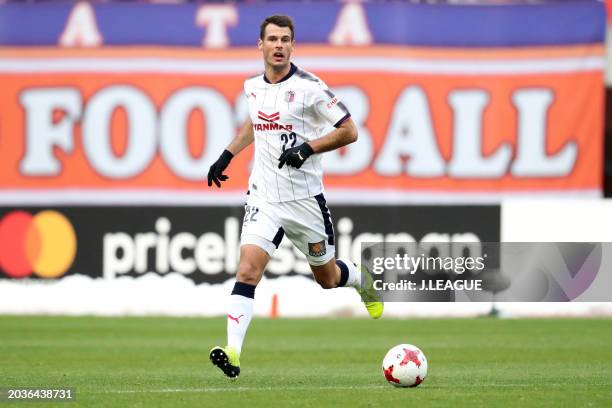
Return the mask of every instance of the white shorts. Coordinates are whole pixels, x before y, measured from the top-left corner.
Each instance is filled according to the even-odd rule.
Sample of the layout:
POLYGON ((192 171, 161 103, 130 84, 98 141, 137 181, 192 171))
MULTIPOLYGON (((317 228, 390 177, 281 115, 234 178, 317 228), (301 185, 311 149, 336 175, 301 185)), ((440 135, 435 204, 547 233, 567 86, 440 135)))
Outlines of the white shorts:
POLYGON ((325 264, 335 257, 334 231, 330 213, 322 193, 317 196, 294 201, 282 202, 269 202, 249 194, 245 206, 245 213, 241 236, 241 245, 250 244, 257 245, 272 256, 286 234, 290 241, 304 254, 311 265, 317 266, 325 264))

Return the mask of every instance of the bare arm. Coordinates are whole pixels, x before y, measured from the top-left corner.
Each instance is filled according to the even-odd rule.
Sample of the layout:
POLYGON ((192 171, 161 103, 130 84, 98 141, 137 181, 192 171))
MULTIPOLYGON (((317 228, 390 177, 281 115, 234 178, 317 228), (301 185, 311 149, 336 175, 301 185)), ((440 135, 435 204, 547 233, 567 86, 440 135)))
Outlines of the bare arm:
POLYGON ((308 158, 315 153, 322 153, 336 149, 351 143, 357 140, 357 129, 352 119, 348 118, 337 128, 321 138, 291 148, 284 151, 279 158, 279 163, 278 167, 281 168, 286 164, 299 169, 308 158))
POLYGON ((307 142, 312 148, 315 153, 321 153, 333 150, 349 144, 355 142, 358 136, 356 126, 351 118, 347 118, 340 126, 321 138, 307 142))
POLYGON ((254 133, 251 119, 248 118, 238 133, 232 141, 227 148, 234 156, 241 152, 245 148, 251 144, 254 140, 254 133))

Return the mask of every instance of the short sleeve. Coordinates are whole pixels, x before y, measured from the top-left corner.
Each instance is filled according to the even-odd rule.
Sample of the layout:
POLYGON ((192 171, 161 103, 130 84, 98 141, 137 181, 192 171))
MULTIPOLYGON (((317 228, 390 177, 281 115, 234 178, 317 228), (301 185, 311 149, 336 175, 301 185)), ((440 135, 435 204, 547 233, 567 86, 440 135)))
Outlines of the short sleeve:
POLYGON ((350 113, 343 103, 322 81, 318 81, 313 87, 313 104, 317 113, 323 117, 326 122, 336 127, 340 126, 342 123, 350 117, 350 113))
POLYGON ((248 80, 246 81, 244 81, 244 85, 243 87, 244 91, 244 95, 248 98, 250 93, 249 94, 248 85, 248 80))

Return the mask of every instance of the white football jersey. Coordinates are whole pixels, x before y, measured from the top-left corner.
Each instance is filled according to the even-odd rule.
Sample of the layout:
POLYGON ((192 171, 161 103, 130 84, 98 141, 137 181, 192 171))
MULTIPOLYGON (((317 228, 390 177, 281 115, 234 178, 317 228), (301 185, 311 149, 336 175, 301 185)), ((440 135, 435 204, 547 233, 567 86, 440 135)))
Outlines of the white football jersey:
POLYGON ((315 154, 309 157, 299 169, 286 165, 278 169, 279 157, 284 150, 321 137, 327 124, 338 126, 350 116, 344 104, 332 93, 324 82, 314 75, 298 68, 292 64, 289 74, 278 83, 272 84, 261 74, 248 79, 243 83, 248 103, 250 117, 253 124, 255 149, 253 167, 249 182, 250 193, 270 202, 281 202, 313 197, 323 192, 321 155, 315 154))

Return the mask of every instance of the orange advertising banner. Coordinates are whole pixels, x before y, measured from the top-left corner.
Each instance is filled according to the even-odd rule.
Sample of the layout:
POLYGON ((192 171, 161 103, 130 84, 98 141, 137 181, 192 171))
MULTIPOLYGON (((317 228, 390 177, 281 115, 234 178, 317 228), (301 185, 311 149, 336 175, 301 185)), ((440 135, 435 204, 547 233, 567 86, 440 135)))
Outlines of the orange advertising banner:
MULTIPOLYGON (((580 46, 503 49, 434 49, 399 47, 382 47, 342 49, 309 46, 296 49, 295 64, 320 76, 346 105, 359 129, 359 141, 338 151, 325 154, 325 184, 329 197, 336 202, 372 201, 381 202, 451 202, 498 201, 504 197, 526 195, 599 196, 602 188, 603 100, 603 50, 601 46, 580 46)), ((258 51, 236 49, 221 51, 146 47, 60 50, 53 48, 2 48, 0 57, 0 202, 23 204, 41 202, 76 203, 239 203, 246 191, 252 153, 249 149, 233 160, 227 174, 230 178, 221 189, 209 189, 204 182, 208 168, 231 140, 247 115, 243 81, 263 69, 258 51)))

